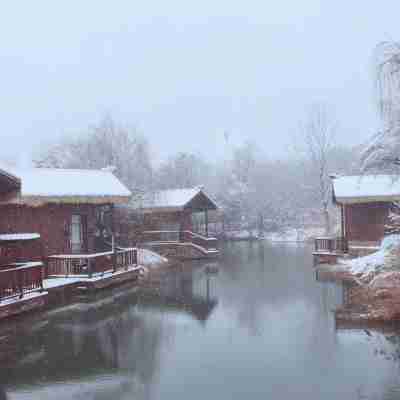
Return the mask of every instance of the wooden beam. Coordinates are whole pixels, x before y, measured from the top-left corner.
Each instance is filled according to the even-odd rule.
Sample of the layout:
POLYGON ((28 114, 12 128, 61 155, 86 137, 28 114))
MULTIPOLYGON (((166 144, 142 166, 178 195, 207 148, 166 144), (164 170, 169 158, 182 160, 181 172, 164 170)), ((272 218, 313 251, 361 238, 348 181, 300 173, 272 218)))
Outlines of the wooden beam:
POLYGON ((209 210, 205 209, 205 219, 206 237, 210 236, 209 235, 208 226, 208 211, 209 210))

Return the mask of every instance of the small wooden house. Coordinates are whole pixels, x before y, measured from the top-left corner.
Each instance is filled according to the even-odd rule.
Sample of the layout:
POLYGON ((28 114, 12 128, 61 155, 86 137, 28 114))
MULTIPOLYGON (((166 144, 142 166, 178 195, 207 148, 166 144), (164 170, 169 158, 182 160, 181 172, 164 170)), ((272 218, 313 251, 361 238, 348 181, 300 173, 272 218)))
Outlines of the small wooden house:
MULTIPOLYGON (((121 233, 120 239, 124 244, 133 242, 142 244, 151 242, 164 244, 182 242, 181 250, 184 244, 196 244, 200 251, 204 250, 203 255, 216 255, 217 239, 209 237, 209 213, 218 209, 217 205, 206 193, 202 187, 181 189, 163 190, 137 197, 128 204, 117 208, 118 219, 118 226, 117 231, 121 233)), ((164 252, 164 248, 152 247, 157 251, 166 256, 173 256, 177 247, 173 245, 173 251, 164 252)), ((184 258, 197 258, 193 255, 184 255, 184 258)))
POLYGON ((372 175, 367 176, 345 176, 333 178, 333 202, 340 207, 341 213, 341 234, 348 244, 348 251, 357 255, 366 252, 374 251, 380 244, 384 236, 390 210, 394 202, 400 201, 400 182, 390 175, 372 175))
POLYGON ((207 195, 202 187, 196 187, 194 188, 163 190, 137 197, 137 198, 125 207, 129 209, 141 218, 140 222, 144 231, 162 231, 167 232, 194 231, 207 237, 208 235, 209 212, 217 210, 217 204, 207 195))
POLYGON ((40 234, 43 247, 43 253, 45 257, 56 254, 83 254, 104 251, 105 241, 111 241, 111 235, 113 231, 112 220, 113 205, 128 202, 131 194, 127 188, 108 170, 84 170, 50 169, 32 168, 34 169, 17 170, 12 174, 0 169, 0 183, 2 187, 0 191, 0 233, 15 233, 34 232, 40 234))

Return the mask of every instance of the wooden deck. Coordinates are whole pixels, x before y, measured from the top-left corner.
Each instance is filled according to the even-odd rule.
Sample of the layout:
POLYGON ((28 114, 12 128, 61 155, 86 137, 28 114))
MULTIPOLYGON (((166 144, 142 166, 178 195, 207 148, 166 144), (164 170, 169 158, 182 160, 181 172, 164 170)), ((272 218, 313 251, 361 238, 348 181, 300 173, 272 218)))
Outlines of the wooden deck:
POLYGON ((137 279, 143 268, 138 265, 137 248, 118 248, 113 252, 109 252, 89 254, 59 255, 48 257, 47 264, 47 278, 44 284, 51 295, 58 292, 63 292, 78 289, 89 289, 96 290, 120 284, 128 281, 137 279))
POLYGON ((49 257, 46 264, 35 262, 20 264, 15 263, 4 266, 0 270, 0 319, 13 316, 30 311, 41 308, 60 299, 64 299, 67 294, 71 295, 79 290, 97 290, 121 284, 128 281, 137 280, 143 268, 137 264, 137 248, 128 248, 104 253, 69 255, 58 255, 49 257))
POLYGON ((330 264, 337 264, 338 258, 342 257, 348 253, 348 243, 346 239, 341 237, 319 237, 315 239, 315 246, 313 254, 314 261, 314 265, 323 264, 323 263, 330 264))
POLYGON ((29 311, 43 307, 46 303, 48 294, 44 289, 43 283, 44 269, 43 263, 37 262, 33 262, 22 264, 11 264, 0 270, 0 319, 17 315, 29 311))

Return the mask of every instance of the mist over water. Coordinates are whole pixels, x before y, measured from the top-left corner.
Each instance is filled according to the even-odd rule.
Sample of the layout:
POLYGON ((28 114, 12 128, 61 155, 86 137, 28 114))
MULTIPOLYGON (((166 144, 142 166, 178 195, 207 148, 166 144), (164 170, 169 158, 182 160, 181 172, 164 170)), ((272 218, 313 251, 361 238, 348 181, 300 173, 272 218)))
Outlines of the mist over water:
POLYGON ((82 399, 126 399, 134 397, 140 399, 201 399, 205 398, 238 399, 247 396, 253 399, 278 398, 323 399, 395 399, 399 389, 399 335, 394 331, 379 331, 336 327, 333 311, 343 301, 343 291, 340 285, 329 282, 316 282, 308 246, 271 245, 266 242, 229 244, 224 249, 224 257, 212 264, 201 262, 186 263, 169 270, 155 272, 142 288, 122 288, 88 298, 82 298, 75 304, 11 324, 2 330, 3 344, 8 346, 8 359, 3 361, 0 373, 8 399, 82 399), (206 273, 217 268, 219 273, 206 273))

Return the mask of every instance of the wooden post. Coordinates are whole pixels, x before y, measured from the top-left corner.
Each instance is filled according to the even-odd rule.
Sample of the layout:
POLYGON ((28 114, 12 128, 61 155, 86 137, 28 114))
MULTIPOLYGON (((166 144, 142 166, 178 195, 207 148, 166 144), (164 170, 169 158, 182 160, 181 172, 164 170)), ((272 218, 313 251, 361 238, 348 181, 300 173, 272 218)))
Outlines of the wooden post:
POLYGON ((345 207, 342 203, 341 208, 341 237, 344 238, 345 236, 345 207))
POLYGON ((16 272, 17 274, 18 286, 20 293, 20 294, 19 298, 23 298, 23 281, 22 276, 24 272, 25 271, 18 271, 16 272))
POLYGON ((208 226, 208 211, 209 210, 205 209, 205 222, 206 234, 207 239, 209 235, 208 226))
POLYGON ((138 250, 136 249, 135 248, 133 253, 134 255, 134 265, 137 266, 138 264, 138 250))
POLYGON ((112 255, 113 269, 113 273, 115 273, 117 269, 117 256, 115 243, 114 234, 112 236, 112 255))
POLYGON ((89 257, 87 260, 88 264, 88 274, 89 278, 92 278, 92 261, 89 257))
POLYGON ((44 272, 44 264, 42 264, 42 266, 40 268, 40 277, 41 275, 40 284, 40 292, 43 292, 44 288, 43 286, 44 272))
POLYGON ((184 230, 183 232, 184 224, 184 220, 185 216, 183 211, 180 219, 179 234, 179 242, 183 242, 184 240, 184 230))

